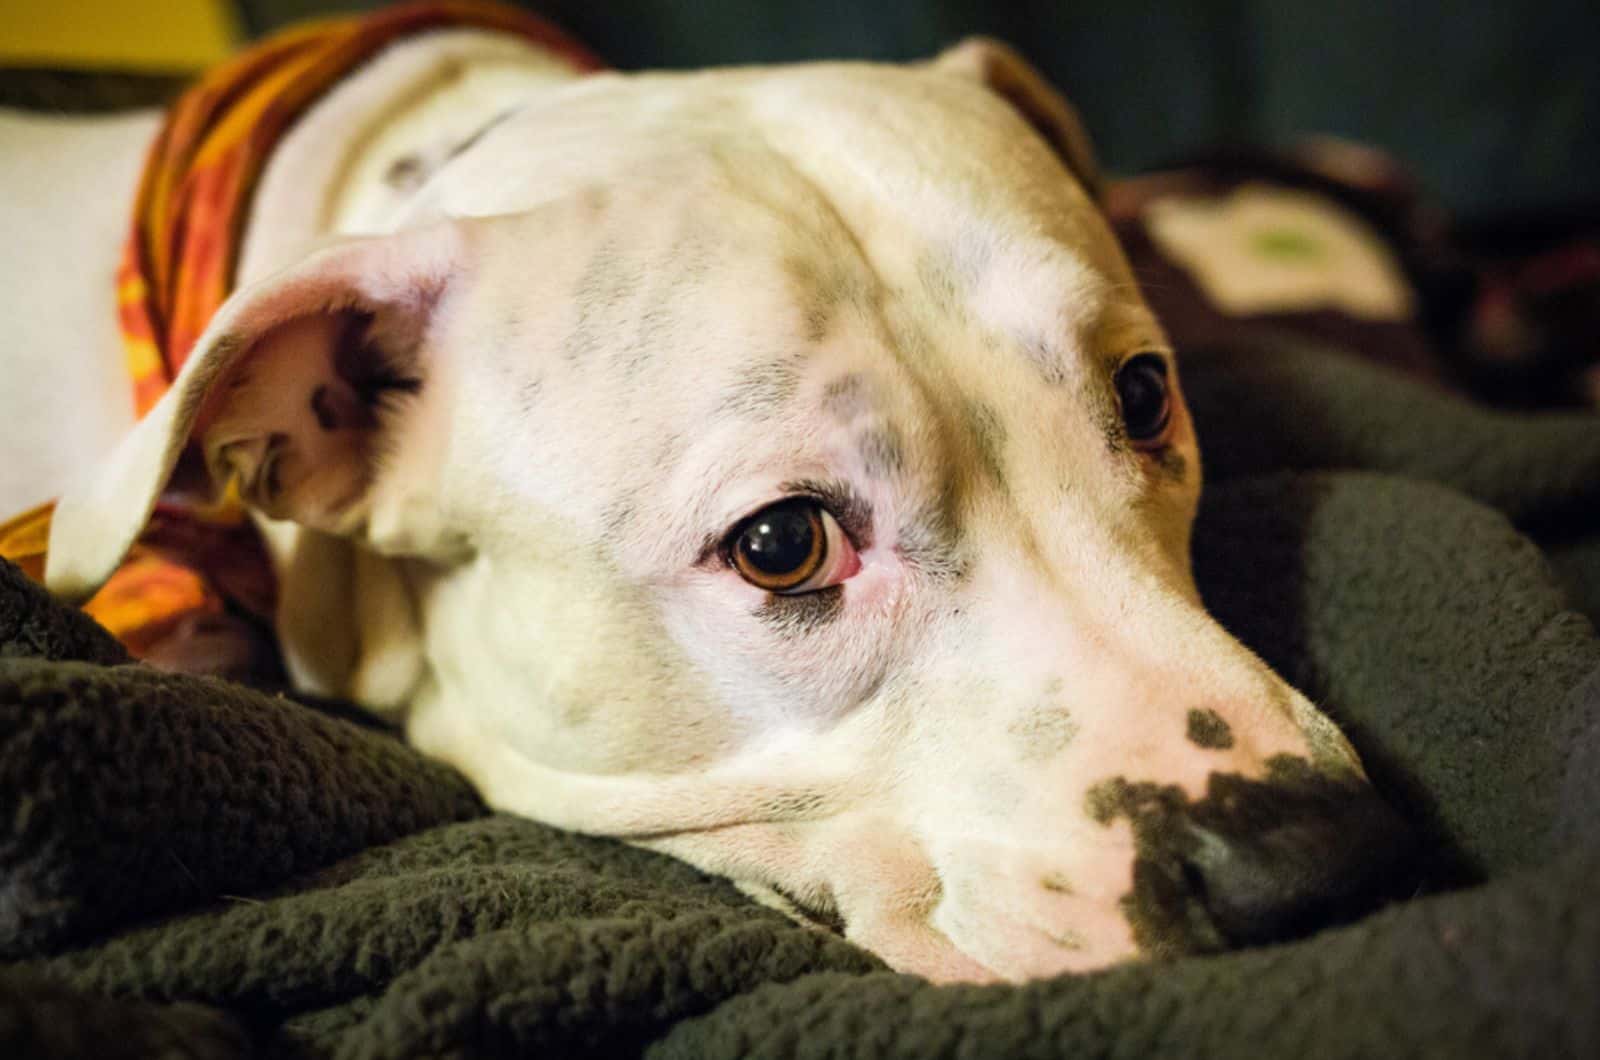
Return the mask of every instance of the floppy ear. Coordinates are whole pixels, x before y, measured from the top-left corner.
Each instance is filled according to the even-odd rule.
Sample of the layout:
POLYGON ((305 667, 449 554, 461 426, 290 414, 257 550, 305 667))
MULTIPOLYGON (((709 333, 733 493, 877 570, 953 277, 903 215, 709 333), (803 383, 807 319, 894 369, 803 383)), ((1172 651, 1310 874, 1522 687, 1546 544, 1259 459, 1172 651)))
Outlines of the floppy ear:
POLYGON ((297 265, 235 293, 218 311, 169 391, 135 427, 95 475, 62 498, 53 515, 45 581, 56 594, 72 599, 88 596, 112 573, 143 527, 190 438, 198 440, 216 486, 234 478, 245 501, 269 515, 332 533, 347 533, 362 525, 388 412, 396 402, 427 384, 429 339, 449 290, 465 270, 465 235, 457 225, 447 225, 348 241, 315 252, 297 265))
POLYGON ((969 76, 982 83, 1012 105, 1049 143, 1094 199, 1100 199, 1102 179, 1091 142, 1076 111, 1054 87, 1011 46, 992 38, 977 36, 966 39, 942 53, 934 61, 934 67, 969 76))

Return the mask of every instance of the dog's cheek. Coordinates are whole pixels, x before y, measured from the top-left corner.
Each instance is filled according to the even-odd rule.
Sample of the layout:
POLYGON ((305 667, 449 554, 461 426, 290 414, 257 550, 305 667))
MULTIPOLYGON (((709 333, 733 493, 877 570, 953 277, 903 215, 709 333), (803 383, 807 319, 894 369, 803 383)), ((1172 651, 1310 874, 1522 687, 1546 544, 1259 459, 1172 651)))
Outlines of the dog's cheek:
POLYGON ((825 717, 861 695, 861 689, 871 683, 872 653, 863 650, 877 635, 862 623, 845 585, 796 596, 777 596, 747 585, 730 572, 719 572, 668 592, 663 599, 663 613, 668 631, 691 666, 731 700, 724 705, 735 713, 774 721, 798 716, 825 717))

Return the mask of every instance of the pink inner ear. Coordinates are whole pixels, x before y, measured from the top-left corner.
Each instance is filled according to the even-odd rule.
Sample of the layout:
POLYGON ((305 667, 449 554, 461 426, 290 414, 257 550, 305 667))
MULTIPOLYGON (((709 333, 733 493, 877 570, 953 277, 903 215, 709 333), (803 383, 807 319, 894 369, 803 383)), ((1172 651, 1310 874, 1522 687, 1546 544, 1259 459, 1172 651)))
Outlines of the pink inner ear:
POLYGON ((237 476, 242 497, 269 515, 335 531, 359 516, 358 506, 370 483, 380 404, 395 391, 414 392, 419 382, 394 371, 380 345, 375 315, 355 309, 307 314, 276 324, 260 336, 210 392, 198 431, 212 474, 218 483, 237 476))

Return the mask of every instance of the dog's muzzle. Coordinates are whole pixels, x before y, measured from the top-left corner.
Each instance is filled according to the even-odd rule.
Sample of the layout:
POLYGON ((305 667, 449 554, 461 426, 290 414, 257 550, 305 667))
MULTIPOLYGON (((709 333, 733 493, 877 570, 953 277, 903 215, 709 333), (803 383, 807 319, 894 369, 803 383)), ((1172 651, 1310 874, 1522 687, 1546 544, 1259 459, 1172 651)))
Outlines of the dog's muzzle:
POLYGON ((1137 851, 1133 890, 1122 902, 1142 951, 1156 955, 1201 952, 1287 940, 1360 917, 1388 900, 1411 893, 1417 885, 1414 838, 1407 826, 1365 781, 1320 773, 1301 759, 1274 758, 1268 777, 1259 781, 1232 774, 1212 774, 1204 798, 1190 803, 1178 788, 1113 779, 1091 792, 1092 813, 1104 823, 1126 816, 1133 828, 1137 851))

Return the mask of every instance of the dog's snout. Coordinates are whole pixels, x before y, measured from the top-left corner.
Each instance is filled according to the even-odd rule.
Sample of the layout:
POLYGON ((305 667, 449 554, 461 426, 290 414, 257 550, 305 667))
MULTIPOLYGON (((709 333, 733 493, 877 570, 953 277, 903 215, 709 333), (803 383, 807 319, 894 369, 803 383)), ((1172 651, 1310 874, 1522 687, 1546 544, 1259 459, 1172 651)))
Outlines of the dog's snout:
POLYGON ((1270 797, 1259 788, 1243 787, 1192 807, 1185 823, 1190 837, 1182 868, 1189 886, 1223 939, 1234 947, 1290 939, 1336 923, 1352 920, 1415 886, 1413 837, 1404 822, 1366 784, 1284 787, 1273 785, 1270 797))
POLYGON ((1346 771, 1326 772, 1302 758, 1282 755, 1268 759, 1266 777, 1212 772, 1203 798, 1191 799, 1177 786, 1113 778, 1090 790, 1090 816, 1106 825, 1125 817, 1132 827, 1136 851, 1132 890, 1122 901, 1138 947, 1150 955, 1174 955, 1281 941, 1359 917, 1389 899, 1410 893, 1417 881, 1411 832, 1366 781, 1346 771))

